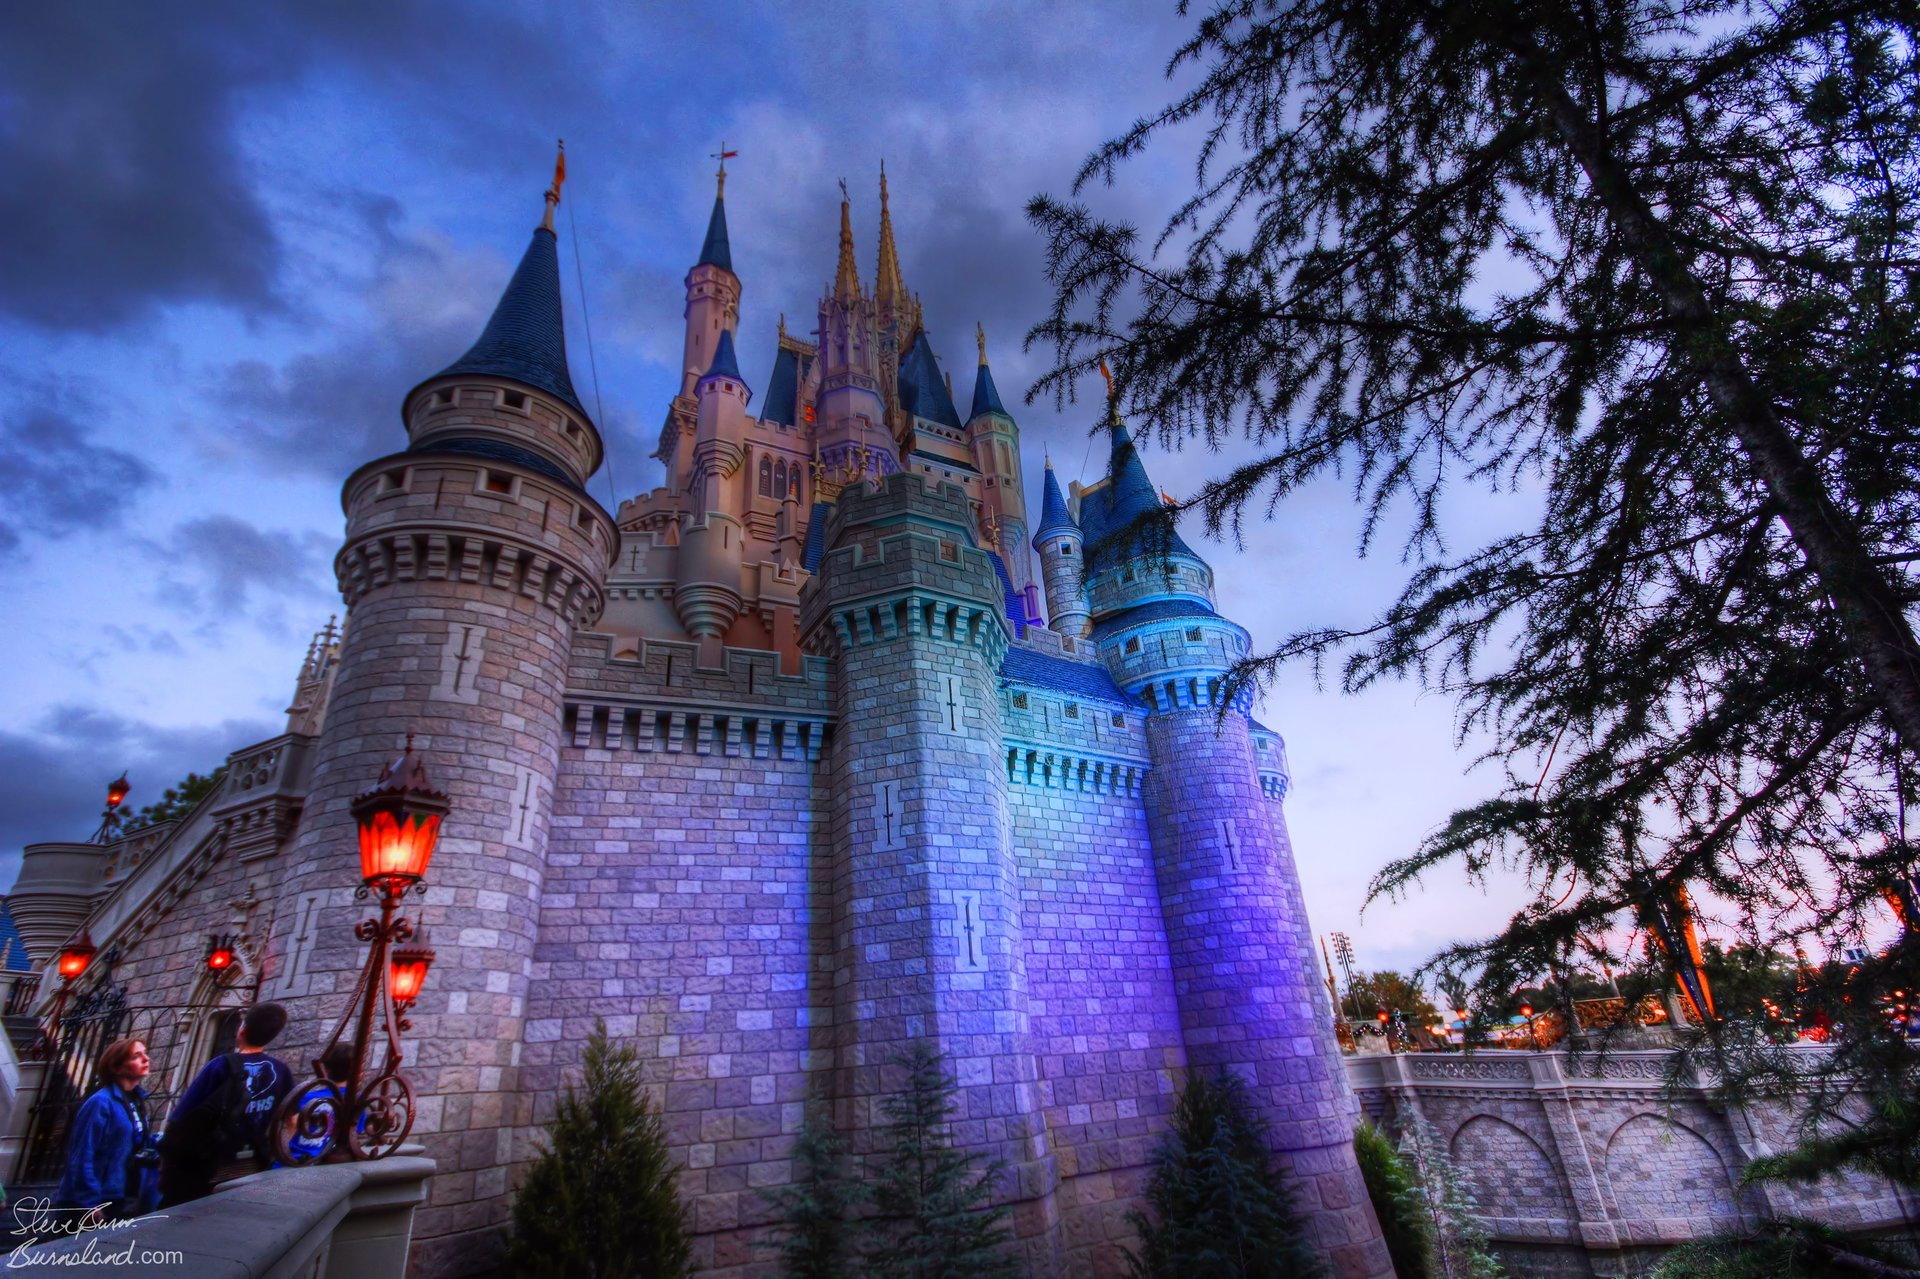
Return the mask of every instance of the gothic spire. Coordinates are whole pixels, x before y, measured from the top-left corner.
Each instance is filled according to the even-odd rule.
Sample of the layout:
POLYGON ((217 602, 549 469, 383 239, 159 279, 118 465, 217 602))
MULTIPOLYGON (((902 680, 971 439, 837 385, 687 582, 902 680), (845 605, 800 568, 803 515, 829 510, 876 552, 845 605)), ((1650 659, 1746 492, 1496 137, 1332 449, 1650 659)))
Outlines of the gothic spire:
POLYGON ((987 359, 983 325, 977 324, 976 336, 979 349, 979 360, 969 420, 988 414, 1010 417, 999 398, 987 359))
POLYGON ((879 251, 876 278, 875 301, 882 305, 903 306, 908 298, 899 264, 889 209, 887 181, 883 161, 880 170, 880 212, 879 251))
MULTIPOLYGON (((717 190, 706 235, 696 265, 711 265, 732 273, 729 238, 724 206, 724 185, 726 175, 723 158, 717 173, 717 190)), ((722 156, 734 154, 723 151, 722 156)))
POLYGON ((840 214, 839 258, 834 291, 834 298, 842 303, 856 301, 861 296, 861 286, 857 271, 850 217, 850 201, 844 178, 841 182, 842 200, 840 214))

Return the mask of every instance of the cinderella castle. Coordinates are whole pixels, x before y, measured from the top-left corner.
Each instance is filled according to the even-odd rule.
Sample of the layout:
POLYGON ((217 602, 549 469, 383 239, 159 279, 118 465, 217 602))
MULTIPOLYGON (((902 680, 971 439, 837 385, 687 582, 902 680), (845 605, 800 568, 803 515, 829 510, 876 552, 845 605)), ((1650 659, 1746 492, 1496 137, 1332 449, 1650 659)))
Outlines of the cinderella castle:
POLYGON ((981 349, 966 399, 937 359, 897 255, 882 176, 876 266, 865 280, 844 199, 835 269, 811 334, 742 332, 722 177, 703 244, 685 278, 683 372, 658 438, 666 483, 607 512, 587 491, 604 446, 568 372, 552 211, 557 192, 477 342, 404 396, 400 446, 347 477, 337 576, 348 614, 308 655, 284 734, 234 753, 220 787, 180 820, 101 843, 32 846, 10 904, 29 947, 41 962, 83 923, 134 1004, 178 1010, 176 1041, 156 1046, 156 1086, 177 1089, 239 1004, 273 997, 295 1013, 282 1054, 299 1060, 329 1029, 364 961, 352 801, 411 738, 451 805, 424 897, 409 901, 438 955, 406 1036, 420 1139, 439 1167, 415 1231, 416 1274, 481 1273, 496 1263, 516 1184, 597 1020, 638 1052, 666 1125, 704 1272, 743 1279, 770 1265, 770 1189, 791 1181, 790 1149, 810 1106, 824 1106, 857 1153, 897 1079, 887 1063, 911 1041, 931 1041, 960 1083, 955 1140, 1010 1167, 1002 1189, 1030 1275, 1116 1275, 1152 1154, 1187 1071, 1229 1069, 1248 1080, 1315 1240, 1339 1279, 1392 1274, 1350 1147, 1354 1116, 1282 813, 1289 783, 1282 741, 1222 691, 1250 636, 1215 608, 1211 569, 1178 537, 1148 530, 1159 497, 1117 418, 1104 480, 1064 491, 1048 468, 1030 505, 1016 426, 981 349), (234 962, 216 974, 201 962, 211 933, 233 940, 234 962))

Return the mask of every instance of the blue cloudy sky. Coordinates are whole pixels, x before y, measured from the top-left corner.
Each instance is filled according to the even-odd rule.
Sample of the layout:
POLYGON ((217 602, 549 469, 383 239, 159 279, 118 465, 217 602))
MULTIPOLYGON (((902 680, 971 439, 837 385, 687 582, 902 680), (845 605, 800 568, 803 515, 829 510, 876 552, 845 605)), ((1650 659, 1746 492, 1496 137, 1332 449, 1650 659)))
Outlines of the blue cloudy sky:
MULTIPOLYGON (((1046 353, 1019 349, 1047 299, 1040 245, 1021 212, 1035 192, 1064 193, 1087 150, 1166 97, 1165 63, 1186 27, 1168 2, 1105 4, 440 5, 352 0, 302 6, 90 2, 8 6, 0 24, 0 569, 9 622, 0 632, 0 884, 10 882, 22 843, 85 834, 103 782, 128 767, 141 804, 182 773, 277 731, 307 637, 337 606, 330 561, 341 531, 338 484, 357 463, 401 446, 400 396, 471 342, 538 218, 556 136, 568 139, 569 177, 560 223, 574 381, 595 404, 573 254, 579 251, 611 463, 593 488, 610 505, 660 482, 650 451, 680 355, 681 278, 696 252, 712 194, 712 151, 737 147, 727 191, 735 264, 743 279, 742 362, 763 381, 781 311, 804 330, 833 264, 839 177, 852 187, 863 268, 871 273, 876 167, 885 158, 905 273, 956 382, 971 377, 974 323, 985 324, 999 386, 1010 401, 1038 376, 1046 353)), ((1455 741, 1451 703, 1403 684, 1345 698, 1291 670, 1260 713, 1286 736, 1297 784, 1289 815, 1316 928, 1354 932, 1364 965, 1412 964, 1448 938, 1490 930, 1518 898, 1513 884, 1487 894, 1449 875, 1416 900, 1359 911, 1368 874, 1500 778, 1455 741)), ((1300 496, 1236 547, 1196 542, 1217 568, 1223 607, 1267 645, 1300 625, 1365 622, 1402 576, 1391 543, 1357 557, 1357 516, 1337 482, 1300 496)), ((1090 198, 1105 212, 1150 223, 1185 197, 1191 154, 1177 137, 1090 198)), ((1066 478, 1101 473, 1086 447, 1089 408, 1017 407, 1034 498, 1043 449, 1066 478)), ((1198 450, 1146 455, 1157 483, 1183 493, 1225 461, 1198 450)), ((1468 529, 1501 522, 1501 498, 1468 494, 1456 513, 1468 529)))

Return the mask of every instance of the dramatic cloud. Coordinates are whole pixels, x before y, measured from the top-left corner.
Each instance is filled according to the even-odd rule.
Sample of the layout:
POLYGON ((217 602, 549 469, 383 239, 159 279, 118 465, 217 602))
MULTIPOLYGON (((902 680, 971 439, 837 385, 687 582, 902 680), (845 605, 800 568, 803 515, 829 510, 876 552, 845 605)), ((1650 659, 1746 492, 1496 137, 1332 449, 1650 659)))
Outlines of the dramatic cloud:
POLYGON ((162 791, 191 771, 208 773, 233 751, 274 735, 282 726, 263 720, 230 720, 216 724, 185 727, 147 723, 110 712, 77 705, 63 705, 52 710, 24 731, 0 731, 0 883, 11 883, 19 864, 19 849, 28 842, 85 839, 97 823, 107 783, 126 769, 134 788, 127 803, 134 808, 159 800, 162 791))
POLYGON ((150 547, 163 564, 158 578, 164 597, 186 613, 206 619, 218 618, 221 625, 258 609, 263 596, 320 600, 325 582, 324 567, 336 543, 320 533, 264 530, 233 516, 219 515, 189 521, 174 529, 167 539, 150 547))
POLYGON ((0 226, 0 310, 42 327, 105 331, 141 314, 156 301, 199 299, 254 306, 268 302, 281 248, 258 194, 249 186, 230 136, 235 97, 271 58, 222 35, 221 23, 178 13, 160 3, 12 5, 0 41, 0 226))
POLYGON ((13 549, 28 535, 63 536, 82 529, 115 526, 122 518, 128 501, 156 483, 158 477, 152 467, 134 455, 101 443, 62 408, 42 404, 20 407, 0 423, 0 486, 9 496, 5 517, 0 519, 0 549, 13 549))

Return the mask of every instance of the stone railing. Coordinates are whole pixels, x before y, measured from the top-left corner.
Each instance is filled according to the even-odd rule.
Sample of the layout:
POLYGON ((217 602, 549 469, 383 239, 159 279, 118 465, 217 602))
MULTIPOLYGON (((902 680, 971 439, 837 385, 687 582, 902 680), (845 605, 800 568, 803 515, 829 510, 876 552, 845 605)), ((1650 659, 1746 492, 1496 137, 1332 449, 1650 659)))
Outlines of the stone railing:
POLYGON ((1355 1056, 1346 1059, 1347 1073, 1363 1112, 1397 1133, 1423 1121, 1459 1171, 1493 1240, 1519 1271, 1592 1266, 1599 1273, 1619 1273, 1634 1249, 1669 1247, 1784 1216, 1809 1217, 1848 1231, 1897 1228, 1915 1210, 1893 1186, 1856 1174, 1842 1174, 1808 1187, 1746 1182, 1741 1174, 1754 1159, 1788 1147, 1795 1139, 1796 1119, 1788 1107, 1729 1104, 1672 1051, 1493 1052, 1355 1056))
POLYGON ((215 1195, 138 1220, 13 1251, 15 1265, 77 1266, 112 1265, 114 1273, 218 1279, 264 1279, 269 1276, 308 1279, 404 1279, 416 1207, 425 1200, 435 1163, 424 1157, 401 1155, 382 1160, 270 1171, 224 1184, 215 1195))

